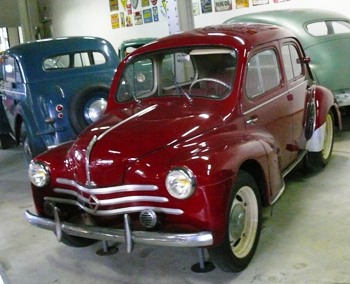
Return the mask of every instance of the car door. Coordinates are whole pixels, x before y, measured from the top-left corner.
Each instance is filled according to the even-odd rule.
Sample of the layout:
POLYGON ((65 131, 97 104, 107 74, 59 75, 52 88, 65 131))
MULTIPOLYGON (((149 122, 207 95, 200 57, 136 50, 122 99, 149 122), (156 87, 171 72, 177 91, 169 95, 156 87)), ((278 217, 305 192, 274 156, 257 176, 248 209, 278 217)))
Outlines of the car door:
POLYGON ((21 72, 18 64, 15 58, 8 56, 4 56, 4 70, 3 93, 3 102, 6 113, 10 124, 13 129, 15 124, 15 119, 19 111, 17 105, 26 98, 25 93, 25 86, 21 72))
POLYGON ((243 113, 246 121, 247 129, 251 131, 254 135, 258 135, 258 139, 268 144, 278 156, 278 163, 274 162, 270 163, 272 167, 277 165, 279 169, 271 169, 271 172, 282 172, 291 162, 291 152, 289 148, 293 135, 292 118, 292 107, 291 102, 288 96, 288 90, 283 81, 281 62, 279 59, 278 43, 274 43, 273 45, 267 46, 254 53, 248 60, 244 85, 245 93, 245 98, 243 104, 243 113))
POLYGON ((293 119, 293 137, 290 148, 292 151, 292 159, 295 159, 301 149, 305 149, 306 142, 305 135, 304 122, 305 108, 308 84, 305 74, 305 67, 301 50, 298 44, 295 40, 290 39, 281 41, 281 46, 284 70, 287 83, 289 99, 292 105, 293 119))

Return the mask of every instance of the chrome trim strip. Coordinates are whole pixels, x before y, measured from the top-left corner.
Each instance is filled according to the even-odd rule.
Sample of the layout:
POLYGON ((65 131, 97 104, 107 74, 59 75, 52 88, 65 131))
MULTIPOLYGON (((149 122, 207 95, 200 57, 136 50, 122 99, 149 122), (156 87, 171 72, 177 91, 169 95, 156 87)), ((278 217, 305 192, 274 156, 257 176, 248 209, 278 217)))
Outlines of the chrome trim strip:
POLYGON ((57 183, 74 187, 80 191, 85 193, 94 194, 102 194, 119 193, 123 192, 144 191, 155 191, 159 188, 155 185, 140 185, 136 184, 126 185, 108 187, 100 188, 91 188, 85 187, 72 180, 61 178, 57 178, 56 181, 57 183))
POLYGON ((94 186, 94 184, 91 180, 90 169, 90 154, 94 145, 97 141, 102 139, 105 136, 111 131, 123 124, 137 117, 139 117, 149 112, 154 110, 158 105, 157 104, 152 106, 151 106, 123 120, 112 127, 111 127, 99 135, 97 138, 96 134, 89 143, 86 150, 85 163, 86 176, 87 180, 87 185, 92 186, 94 186))
POLYGON ((243 111, 243 115, 247 115, 252 112, 256 111, 256 110, 261 108, 273 102, 283 96, 284 96, 290 92, 287 91, 283 93, 266 101, 261 104, 254 107, 244 112, 243 111))
MULTIPOLYGON (((131 241, 136 244, 171 247, 205 247, 213 244, 213 236, 211 232, 207 231, 203 231, 195 233, 188 233, 184 234, 178 233, 168 233, 145 231, 130 231, 130 239, 128 240, 127 247, 131 248, 130 243, 131 241)), ((86 238, 104 241, 110 241, 120 243, 127 242, 125 235, 125 231, 121 229, 117 229, 94 226, 86 225, 79 225, 66 222, 60 222, 61 231, 69 235, 86 238)), ((37 227, 55 232, 56 228, 55 221, 32 214, 29 210, 25 210, 25 217, 30 224, 37 227)))
MULTIPOLYGON (((130 202, 150 202, 165 203, 169 201, 168 199, 164 197, 152 196, 133 196, 117 198, 101 200, 94 196, 94 201, 98 201, 98 202, 101 206, 108 205, 117 205, 130 202)), ((58 188, 54 188, 54 192, 73 196, 84 202, 89 203, 89 198, 87 198, 81 195, 77 192, 70 190, 58 188)))
POLYGON ((289 93, 296 88, 300 87, 302 85, 308 83, 305 81, 299 84, 300 85, 295 86, 287 91, 267 101, 263 102, 263 103, 248 110, 243 112, 243 115, 247 115, 252 112, 253 112, 262 107, 266 105, 271 103, 277 99, 283 96, 284 96, 289 93))
POLYGON ((158 213, 162 213, 174 215, 180 215, 184 212, 180 209, 166 208, 162 207, 142 206, 135 206, 115 209, 105 210, 97 210, 100 205, 97 200, 93 200, 97 203, 91 203, 90 205, 95 207, 90 209, 79 202, 80 201, 61 198, 45 197, 45 201, 50 201, 55 203, 59 203, 77 206, 86 212, 93 215, 100 216, 109 216, 139 212, 143 210, 150 209, 158 213))
POLYGON ((155 104, 133 115, 118 123, 101 134, 99 136, 97 139, 100 140, 110 132, 121 125, 137 117, 139 117, 145 114, 154 110, 154 109, 159 105, 155 104))
POLYGON ((94 185, 91 183, 90 166, 90 162, 89 164, 90 158, 90 154, 93 146, 97 140, 97 136, 95 134, 92 139, 89 143, 86 150, 85 163, 86 177, 87 181, 87 185, 92 186, 94 185))

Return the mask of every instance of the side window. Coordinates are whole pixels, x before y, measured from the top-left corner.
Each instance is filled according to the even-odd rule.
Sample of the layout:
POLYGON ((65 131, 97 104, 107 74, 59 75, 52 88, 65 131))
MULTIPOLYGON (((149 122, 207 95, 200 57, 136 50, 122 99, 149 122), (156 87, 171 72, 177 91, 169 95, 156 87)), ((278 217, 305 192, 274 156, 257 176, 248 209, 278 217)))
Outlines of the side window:
POLYGON ((282 47, 282 53, 284 64, 284 68, 286 73, 287 79, 288 80, 290 80, 299 76, 302 75, 302 71, 301 60, 295 46, 291 44, 287 44, 282 47))
POLYGON ((253 98, 258 96, 276 87, 280 84, 281 78, 280 70, 278 66, 277 57, 275 51, 271 49, 262 51, 256 54, 249 60, 246 77, 245 88, 246 94, 249 98, 253 98))
POLYGON ((65 54, 49 57, 44 60, 43 65, 44 70, 48 71, 49 70, 60 69, 77 68, 98 65, 106 63, 106 59, 102 53, 98 52, 94 52, 88 51, 90 52, 79 52, 72 54, 65 54))
POLYGON ((19 66, 16 60, 12 57, 5 56, 4 60, 5 72, 4 76, 4 80, 8 82, 14 82, 21 83, 22 81, 22 77, 20 71, 19 66))

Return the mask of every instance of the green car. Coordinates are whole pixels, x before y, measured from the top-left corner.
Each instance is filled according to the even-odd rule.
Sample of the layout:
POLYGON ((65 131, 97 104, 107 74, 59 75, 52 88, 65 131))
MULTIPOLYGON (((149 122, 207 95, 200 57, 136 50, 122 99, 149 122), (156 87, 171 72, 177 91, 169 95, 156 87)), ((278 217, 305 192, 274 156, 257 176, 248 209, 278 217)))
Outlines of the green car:
POLYGON ((225 21, 225 23, 242 22, 258 22, 277 25, 284 27, 294 32, 294 33, 300 41, 306 53, 311 58, 310 66, 313 77, 315 81, 331 90, 335 96, 339 106, 350 106, 350 71, 349 60, 350 38, 350 19, 340 13, 329 11, 313 9, 288 9, 286 10, 279 10, 260 12, 237 16, 225 21))
POLYGON ((132 39, 126 40, 122 42, 118 49, 118 55, 120 60, 122 60, 129 54, 138 48, 155 40, 157 39, 155 38, 135 38, 137 39, 132 39))

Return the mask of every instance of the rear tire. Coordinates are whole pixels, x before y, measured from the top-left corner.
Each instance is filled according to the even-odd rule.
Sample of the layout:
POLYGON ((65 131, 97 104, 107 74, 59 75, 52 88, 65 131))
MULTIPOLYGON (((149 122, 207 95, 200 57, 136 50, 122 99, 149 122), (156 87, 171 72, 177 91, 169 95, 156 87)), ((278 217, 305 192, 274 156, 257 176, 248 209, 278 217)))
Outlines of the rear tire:
POLYGON ((232 195, 230 202, 230 208, 228 214, 228 221, 224 241, 217 247, 209 249, 209 253, 213 261, 221 270, 229 272, 239 272, 245 269, 250 262, 256 250, 260 235, 262 214, 261 201, 258 185, 251 175, 244 171, 240 171, 236 183, 233 188, 232 195))
POLYGON ((326 117, 325 126, 325 134, 322 149, 320 152, 310 152, 308 153, 309 157, 309 162, 311 167, 322 168, 324 168, 328 163, 331 157, 332 152, 333 148, 334 138, 334 117, 332 111, 329 111, 329 112, 326 117))

